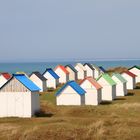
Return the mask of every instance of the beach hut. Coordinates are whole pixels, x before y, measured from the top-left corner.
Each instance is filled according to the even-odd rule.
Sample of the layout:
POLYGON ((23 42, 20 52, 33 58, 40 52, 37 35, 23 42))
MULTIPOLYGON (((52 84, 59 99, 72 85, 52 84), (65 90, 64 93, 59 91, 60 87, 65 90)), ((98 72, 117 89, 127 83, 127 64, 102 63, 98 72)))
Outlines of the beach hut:
POLYGON ((101 103, 102 99, 102 88, 100 84, 98 83, 97 82, 94 78, 93 80, 93 77, 86 77, 82 82, 81 80, 80 86, 86 91, 85 98, 85 105, 97 105, 101 103))
POLYGON ((59 82, 60 84, 64 84, 69 81, 69 73, 65 67, 61 65, 59 65, 54 69, 55 73, 59 76, 59 82))
POLYGON ((12 76, 8 73, 0 73, 0 87, 2 87, 11 77, 12 76))
POLYGON ((57 105, 84 105, 85 103, 85 93, 84 89, 83 89, 74 81, 70 81, 66 83, 56 94, 56 101, 57 105))
POLYGON ((69 64, 70 65, 66 65, 65 67, 69 73, 69 80, 72 81, 72 80, 76 81, 77 79, 77 71, 73 66, 69 64))
POLYGON ((32 72, 30 76, 29 75, 30 80, 31 80, 40 88, 40 92, 46 91, 47 89, 46 81, 48 80, 39 72, 37 70, 36 72, 32 72))
POLYGON ((59 83, 59 76, 52 70, 54 69, 49 68, 47 69, 46 70, 43 74, 43 75, 47 80, 47 88, 51 88, 56 89, 59 83))
POLYGON ((100 75, 100 76, 97 80, 97 81, 102 87, 102 100, 109 101, 111 101, 115 99, 116 97, 116 84, 114 80, 107 74, 104 74, 100 75))
POLYGON ((122 78, 122 75, 118 73, 114 73, 112 76, 112 79, 117 83, 116 88, 116 96, 123 96, 127 95, 127 87, 126 86, 127 82, 126 78, 125 80, 123 76, 122 78))
POLYGON ((75 66, 75 68, 78 72, 77 71, 77 76, 78 80, 83 80, 87 75, 86 69, 81 63, 77 63, 75 66))
POLYGON ((95 70, 90 63, 85 63, 84 66, 86 70, 87 74, 87 77, 93 77, 94 79, 94 70, 95 70))
POLYGON ((140 82, 140 67, 135 65, 135 66, 132 67, 128 70, 131 72, 136 75, 136 83, 140 82))
POLYGON ((14 74, 11 79, 4 84, 0 89, 0 117, 20 117, 29 118, 33 116, 37 112, 40 110, 40 106, 39 95, 38 93, 40 89, 28 78, 25 75, 21 74, 14 74))
POLYGON ((104 69, 102 66, 99 66, 100 74, 105 73, 106 73, 105 67, 104 69))
POLYGON ((94 68, 94 78, 96 79, 103 73, 99 68, 98 66, 94 65, 91 66, 94 68))
POLYGON ((134 89, 136 86, 136 75, 129 71, 126 71, 121 74, 127 81, 127 89, 133 90, 131 89, 134 89))

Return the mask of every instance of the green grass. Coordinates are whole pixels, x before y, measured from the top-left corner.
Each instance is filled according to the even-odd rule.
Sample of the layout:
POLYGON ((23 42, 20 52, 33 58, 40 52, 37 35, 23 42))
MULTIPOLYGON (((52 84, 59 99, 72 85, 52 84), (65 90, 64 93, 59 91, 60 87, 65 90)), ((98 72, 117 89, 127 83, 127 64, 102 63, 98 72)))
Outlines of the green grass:
MULTIPOLYGON (((55 106, 55 92, 49 92, 44 93, 40 96, 41 102, 41 109, 43 112, 42 117, 34 117, 30 119, 12 118, 4 118, 0 119, 0 140, 4 140, 8 139, 13 140, 19 139, 24 140, 53 140, 121 140, 140 140, 140 89, 135 90, 130 90, 128 96, 119 98, 112 102, 107 102, 101 105, 97 106, 71 106, 67 107, 63 106, 55 106)), ((139 83, 138 86, 139 88, 139 83)))

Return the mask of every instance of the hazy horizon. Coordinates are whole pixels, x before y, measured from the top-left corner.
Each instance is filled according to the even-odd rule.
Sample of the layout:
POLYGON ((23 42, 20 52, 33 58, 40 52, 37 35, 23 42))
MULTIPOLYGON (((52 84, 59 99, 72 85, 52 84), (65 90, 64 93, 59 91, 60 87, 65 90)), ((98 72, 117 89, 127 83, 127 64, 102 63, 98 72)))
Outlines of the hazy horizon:
POLYGON ((0 2, 0 62, 30 62, 63 61, 97 60, 108 59, 106 60, 121 59, 140 59, 139 55, 140 49, 140 14, 140 0, 121 0, 115 1, 109 0, 103 1, 105 0, 91 0, 87 1, 83 0, 73 0, 69 1, 63 0, 39 0, 41 1, 33 0, 23 0, 25 1, 17 0, 6 0, 0 2))

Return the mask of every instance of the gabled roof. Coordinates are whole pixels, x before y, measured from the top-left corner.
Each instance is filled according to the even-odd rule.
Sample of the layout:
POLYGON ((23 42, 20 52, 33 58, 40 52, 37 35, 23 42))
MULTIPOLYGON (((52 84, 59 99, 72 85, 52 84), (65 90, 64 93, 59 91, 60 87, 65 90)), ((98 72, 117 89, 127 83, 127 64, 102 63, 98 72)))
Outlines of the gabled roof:
POLYGON ((137 77, 135 74, 129 71, 125 71, 121 74, 125 73, 133 78, 137 77))
POLYGON ((140 70, 140 67, 136 65, 134 65, 134 66, 128 69, 129 70, 134 69, 132 68, 136 68, 140 70))
POLYGON ((99 67, 94 64, 91 64, 92 66, 95 70, 100 71, 99 67))
POLYGON ((12 76, 8 73, 1 73, 1 74, 5 79, 9 80, 12 76))
POLYGON ((58 65, 55 69, 55 70, 59 68, 66 74, 70 74, 69 73, 65 67, 61 65, 58 65))
POLYGON ((34 72, 32 72, 30 76, 30 77, 34 74, 35 75, 42 81, 46 81, 47 80, 40 72, 36 71, 34 72))
POLYGON ((103 74, 96 80, 98 81, 102 76, 111 86, 116 85, 116 82, 107 74, 103 74))
POLYGON ((122 75, 118 73, 115 73, 111 76, 114 76, 118 78, 120 82, 121 81, 122 83, 126 83, 128 81, 126 79, 122 77, 122 75))
POLYGON ((87 65, 89 67, 91 68, 89 69, 95 70, 91 64, 89 63, 85 63, 84 66, 87 65))
POLYGON ((106 73, 106 70, 101 66, 99 66, 99 69, 105 73, 106 73))
POLYGON ((86 77, 85 79, 80 82, 80 85, 86 81, 87 79, 97 90, 102 88, 102 87, 96 80, 91 77, 86 77))
POLYGON ((49 72, 55 79, 59 79, 60 77, 52 70, 54 69, 48 68, 47 68, 45 72, 44 71, 43 75, 47 72, 49 72))
POLYGON ((86 71, 86 69, 81 63, 77 63, 75 66, 75 67, 78 66, 84 71, 86 71))
POLYGON ((83 95, 87 92, 82 88, 79 86, 81 85, 79 85, 74 81, 70 81, 66 83, 56 94, 56 96, 60 94, 61 94, 62 91, 68 86, 72 87, 79 95, 83 95))
POLYGON ((23 74, 13 74, 12 78, 4 84, 1 88, 1 89, 5 86, 14 78, 15 78, 28 89, 33 92, 38 91, 40 91, 40 88, 37 86, 28 78, 23 74))
POLYGON ((70 64, 68 65, 66 65, 65 68, 69 67, 70 69, 76 73, 79 72, 70 64))

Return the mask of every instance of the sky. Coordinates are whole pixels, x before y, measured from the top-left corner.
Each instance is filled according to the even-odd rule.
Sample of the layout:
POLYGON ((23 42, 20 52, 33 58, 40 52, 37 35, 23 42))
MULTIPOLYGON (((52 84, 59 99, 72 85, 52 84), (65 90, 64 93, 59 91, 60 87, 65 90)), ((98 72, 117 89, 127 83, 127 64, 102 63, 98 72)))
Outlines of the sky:
POLYGON ((32 62, 66 60, 84 60, 88 59, 92 60, 97 59, 129 59, 140 58, 140 0, 4 0, 0 2, 0 62, 15 62, 19 61, 32 62))

